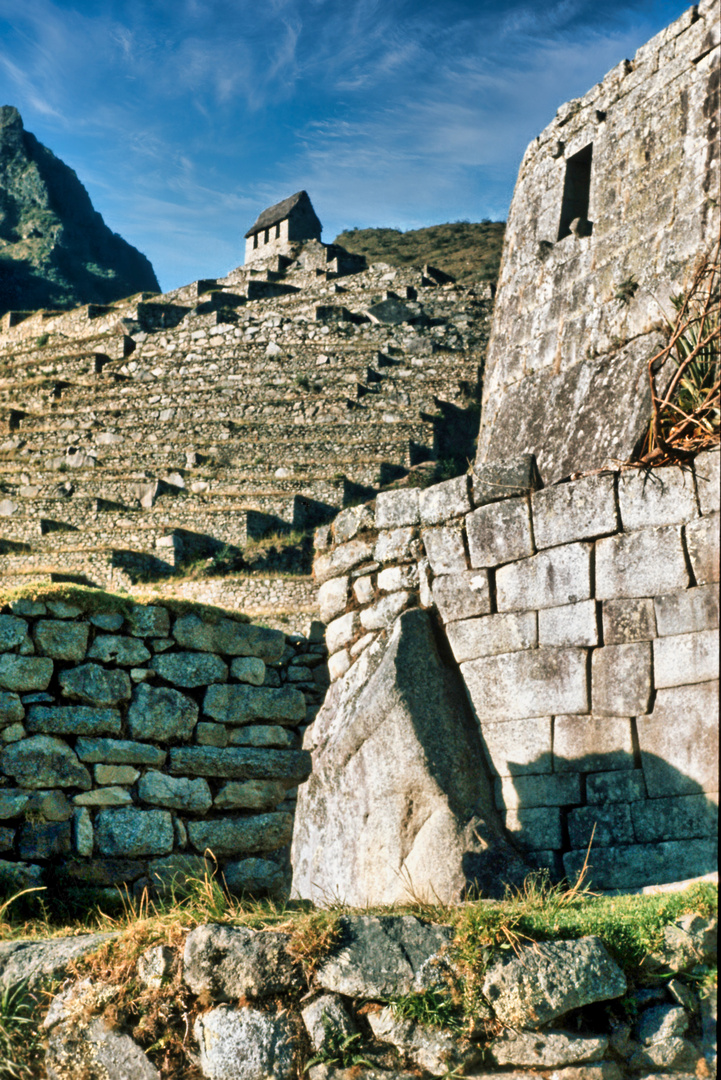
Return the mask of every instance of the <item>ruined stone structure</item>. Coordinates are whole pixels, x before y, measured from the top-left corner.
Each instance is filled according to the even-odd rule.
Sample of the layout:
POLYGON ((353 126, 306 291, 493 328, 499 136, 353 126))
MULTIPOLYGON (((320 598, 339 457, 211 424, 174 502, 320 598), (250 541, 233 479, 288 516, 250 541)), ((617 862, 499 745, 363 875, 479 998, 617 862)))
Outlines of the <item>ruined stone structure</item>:
POLYGON ((264 210, 254 224, 245 235, 246 243, 245 260, 246 264, 263 259, 271 255, 287 255, 290 247, 294 243, 312 240, 320 242, 322 226, 313 208, 308 193, 301 191, 264 210))
MULTIPOLYGON (((192 560, 242 548, 247 539, 275 531, 309 529, 421 462, 460 454, 461 465, 472 455, 477 426, 476 395, 491 306, 489 293, 439 282, 433 270, 397 270, 383 263, 359 270, 363 262, 338 248, 312 241, 294 245, 295 258, 277 257, 159 296, 144 294, 115 305, 92 305, 67 313, 6 314, 0 332, 0 570, 3 584, 71 578, 113 589, 169 575, 192 560)), ((255 599, 243 593, 244 611, 293 606, 298 600, 294 584, 284 600, 269 602, 265 585, 255 599)))
POLYGON ((20 599, 0 609, 0 891, 54 883, 67 897, 91 901, 116 894, 116 887, 166 889, 175 878, 180 888, 188 875, 203 876, 207 848, 213 852, 231 890, 284 896, 289 889, 288 858, 297 783, 307 777, 311 758, 301 750, 299 734, 323 693, 324 644, 253 625, 244 617, 201 608, 130 604, 121 600, 94 606, 91 594, 86 610, 61 599, 20 599))
POLYGON ((507 230, 485 375, 478 455, 473 474, 427 489, 379 493, 374 505, 348 509, 318 534, 315 567, 334 683, 304 742, 313 755, 313 773, 301 792, 293 850, 294 888, 300 897, 334 896, 358 904, 418 896, 450 899, 516 879, 517 865, 501 841, 504 834, 530 865, 575 877, 591 844, 591 879, 598 889, 635 888, 707 874, 717 869, 718 711, 719 452, 701 454, 692 466, 643 472, 623 467, 651 416, 646 367, 662 339, 658 324, 698 257, 711 248, 718 234, 718 2, 695 6, 578 101, 568 103, 528 150, 519 175, 507 230))
POLYGON ((699 455, 694 470, 606 473, 543 489, 532 458, 481 467, 474 473, 428 488, 385 492, 371 505, 346 510, 318 535, 316 569, 333 685, 304 742, 314 755, 311 778, 301 789, 294 845, 294 888, 300 896, 321 900, 324 892, 355 904, 386 902, 409 895, 454 899, 475 887, 492 896, 494 881, 512 881, 519 873, 507 851, 500 853, 495 815, 530 865, 573 877, 581 868, 593 832, 591 881, 600 889, 628 889, 710 873, 715 869, 718 790, 718 622, 720 453, 699 455), (419 604, 437 619, 435 645, 418 610, 419 604), (399 701, 407 708, 413 723, 399 728, 399 701), (468 696, 473 722, 464 715, 463 697, 468 696))
POLYGON ((583 97, 563 104, 552 123, 531 143, 522 162, 509 215, 484 384, 478 462, 533 452, 547 483, 616 459, 628 459, 651 414, 646 363, 658 349, 660 321, 674 314, 671 296, 680 292, 696 259, 718 239, 719 6, 717 0, 704 0, 639 49, 632 61, 624 60, 583 97))

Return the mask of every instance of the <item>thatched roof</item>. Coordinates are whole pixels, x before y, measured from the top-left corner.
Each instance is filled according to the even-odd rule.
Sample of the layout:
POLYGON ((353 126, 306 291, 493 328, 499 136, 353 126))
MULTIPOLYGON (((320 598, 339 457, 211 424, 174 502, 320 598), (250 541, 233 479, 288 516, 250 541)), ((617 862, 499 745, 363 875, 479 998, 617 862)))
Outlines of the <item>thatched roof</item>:
POLYGON ((315 214, 309 197, 306 191, 303 190, 264 210, 250 229, 245 234, 246 239, 270 227, 287 218, 293 209, 302 204, 307 204, 303 208, 310 211, 316 219, 320 230, 320 222, 315 214))

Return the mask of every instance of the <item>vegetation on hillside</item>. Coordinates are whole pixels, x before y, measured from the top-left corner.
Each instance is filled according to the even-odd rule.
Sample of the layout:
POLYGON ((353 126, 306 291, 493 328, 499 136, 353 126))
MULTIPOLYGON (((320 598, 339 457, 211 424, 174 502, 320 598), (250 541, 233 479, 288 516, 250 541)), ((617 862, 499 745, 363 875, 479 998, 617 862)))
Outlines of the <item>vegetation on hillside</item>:
POLYGON ((479 222, 458 221, 405 232, 391 228, 355 228, 341 232, 334 242, 354 253, 365 255, 370 262, 381 261, 397 266, 430 264, 454 276, 460 283, 468 285, 482 281, 496 281, 498 276, 505 223, 486 220, 479 222))

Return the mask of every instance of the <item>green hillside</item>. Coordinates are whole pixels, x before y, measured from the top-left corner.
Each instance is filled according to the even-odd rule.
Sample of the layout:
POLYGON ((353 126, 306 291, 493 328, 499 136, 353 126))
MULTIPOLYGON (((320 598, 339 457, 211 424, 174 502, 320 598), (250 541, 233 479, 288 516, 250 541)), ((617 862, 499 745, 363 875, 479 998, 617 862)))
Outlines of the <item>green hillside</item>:
POLYGON ((398 266, 431 264, 454 276, 460 282, 466 284, 481 281, 496 281, 498 274, 505 223, 485 221, 476 223, 466 222, 448 223, 405 232, 390 228, 351 229, 340 233, 333 242, 341 245, 351 252, 365 255, 369 261, 383 261, 398 266))

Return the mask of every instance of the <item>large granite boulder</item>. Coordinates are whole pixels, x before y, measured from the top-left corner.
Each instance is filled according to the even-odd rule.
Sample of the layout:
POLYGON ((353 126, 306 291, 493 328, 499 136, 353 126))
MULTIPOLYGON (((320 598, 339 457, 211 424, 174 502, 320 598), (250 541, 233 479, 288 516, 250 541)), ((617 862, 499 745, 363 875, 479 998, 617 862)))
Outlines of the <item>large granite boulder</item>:
POLYGON ((519 882, 527 868, 502 835, 496 820, 477 724, 470 712, 460 678, 440 658, 429 613, 416 608, 403 613, 395 623, 386 644, 381 638, 366 650, 343 678, 334 683, 305 741, 313 756, 311 779, 300 787, 292 851, 294 895, 321 903, 337 898, 351 905, 393 902, 411 898, 458 900, 471 889, 480 888, 485 895, 498 896, 505 882, 519 882))

